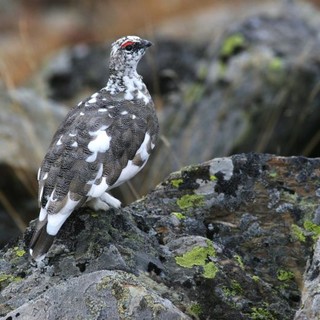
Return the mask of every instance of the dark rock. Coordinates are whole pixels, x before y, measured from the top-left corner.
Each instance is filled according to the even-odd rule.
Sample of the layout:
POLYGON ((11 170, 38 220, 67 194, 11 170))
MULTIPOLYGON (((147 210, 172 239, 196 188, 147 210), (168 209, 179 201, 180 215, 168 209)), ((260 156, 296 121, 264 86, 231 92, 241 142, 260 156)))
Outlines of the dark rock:
POLYGON ((34 319, 49 319, 82 317, 96 319, 104 318, 149 319, 266 319, 292 319, 299 307, 301 293, 303 305, 298 319, 310 319, 318 313, 316 289, 319 284, 318 246, 313 250, 320 228, 313 220, 319 205, 319 177, 320 160, 301 157, 280 157, 264 154, 241 154, 226 158, 215 159, 196 166, 190 166, 172 174, 144 198, 123 209, 98 212, 82 209, 71 216, 61 230, 48 256, 47 266, 32 267, 25 252, 34 222, 26 233, 24 239, 1 252, 0 267, 0 315, 7 319, 19 313, 22 319, 31 319, 30 315, 35 314, 34 319), (303 275, 310 256, 311 261, 304 280, 303 275), (296 179, 305 168, 304 180, 296 179), (72 303, 78 308, 67 308, 72 303), (304 286, 309 291, 302 291, 304 286), (309 292, 313 300, 309 300, 309 292))

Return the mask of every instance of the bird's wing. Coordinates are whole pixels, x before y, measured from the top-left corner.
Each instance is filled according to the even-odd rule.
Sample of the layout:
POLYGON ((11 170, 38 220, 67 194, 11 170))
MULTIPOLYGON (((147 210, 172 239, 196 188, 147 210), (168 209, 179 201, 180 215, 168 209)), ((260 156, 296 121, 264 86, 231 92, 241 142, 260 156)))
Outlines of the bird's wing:
POLYGON ((108 99, 104 100, 100 99, 93 104, 83 102, 84 106, 73 109, 61 125, 54 137, 40 169, 38 178, 39 182, 39 199, 40 207, 46 209, 43 214, 56 214, 71 206, 73 207, 72 211, 84 203, 88 197, 97 197, 110 188, 123 182, 139 171, 134 169, 140 169, 146 161, 151 150, 151 139, 148 132, 148 128, 152 119, 144 113, 149 112, 133 101, 112 101, 108 99), (122 173, 125 168, 126 172, 122 173))

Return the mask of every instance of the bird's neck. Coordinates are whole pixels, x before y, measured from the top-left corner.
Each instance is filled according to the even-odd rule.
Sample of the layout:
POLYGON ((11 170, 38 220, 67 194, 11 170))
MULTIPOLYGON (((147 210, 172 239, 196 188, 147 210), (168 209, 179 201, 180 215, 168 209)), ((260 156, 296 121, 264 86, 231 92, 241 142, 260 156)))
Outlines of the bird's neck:
POLYGON ((124 98, 128 100, 143 99, 147 103, 151 99, 148 91, 143 81, 141 76, 137 73, 136 69, 127 69, 126 71, 120 70, 116 70, 110 69, 109 79, 107 84, 106 89, 111 95, 124 94, 124 98))

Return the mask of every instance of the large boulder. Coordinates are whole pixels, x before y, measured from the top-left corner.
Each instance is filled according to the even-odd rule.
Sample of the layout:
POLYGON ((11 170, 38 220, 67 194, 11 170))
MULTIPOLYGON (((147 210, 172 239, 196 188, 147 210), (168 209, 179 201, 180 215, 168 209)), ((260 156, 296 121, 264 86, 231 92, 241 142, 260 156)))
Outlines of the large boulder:
MULTIPOLYGON (((316 13, 311 14, 293 5, 294 10, 279 11, 275 16, 259 15, 228 26, 219 40, 212 33, 212 38, 193 40, 156 38, 152 55, 142 61, 140 70, 156 102, 162 135, 157 147, 143 171, 129 183, 122 186, 113 192, 125 205, 146 193, 172 171, 178 170, 181 166, 235 153, 254 151, 291 155, 317 156, 320 150, 319 143, 320 102, 318 86, 320 79, 319 58, 320 54, 319 29, 319 18, 316 13)), ((16 89, 10 96, 1 94, 0 135, 0 167, 2 192, 0 201, 4 210, 0 207, 0 243, 4 243, 12 236, 18 234, 17 226, 23 227, 30 218, 38 214, 36 199, 37 187, 36 172, 50 142, 51 136, 68 110, 61 103, 70 107, 105 84, 107 77, 107 58, 110 47, 84 44, 64 50, 49 62, 40 73, 41 90, 54 100, 46 100, 33 90, 16 89), (13 222, 7 216, 19 218, 13 222)))
MULTIPOLYGON (((214 159, 198 165, 186 167, 177 172, 173 173, 144 198, 122 209, 96 212, 86 209, 79 210, 72 215, 63 227, 48 255, 47 265, 32 266, 26 251, 34 222, 27 230, 23 239, 1 252, 0 267, 0 314, 6 319, 13 319, 19 315, 19 319, 71 319, 76 317, 86 319, 192 319, 292 319, 299 306, 304 287, 309 288, 309 269, 304 280, 304 274, 309 258, 313 270, 317 270, 318 253, 314 253, 314 247, 320 234, 320 184, 320 159, 310 159, 302 157, 281 157, 264 154, 249 153, 214 159)), ((319 272, 312 272, 312 280, 319 284, 319 272)), ((304 293, 304 308, 311 304, 304 293)))

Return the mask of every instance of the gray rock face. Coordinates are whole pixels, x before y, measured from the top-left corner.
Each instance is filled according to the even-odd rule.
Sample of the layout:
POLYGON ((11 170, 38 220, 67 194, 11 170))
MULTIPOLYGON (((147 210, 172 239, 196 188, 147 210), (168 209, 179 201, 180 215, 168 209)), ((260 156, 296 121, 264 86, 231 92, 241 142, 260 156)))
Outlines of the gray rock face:
POLYGON ((144 286, 136 276, 119 271, 99 271, 82 275, 55 286, 50 287, 46 292, 38 297, 34 300, 27 302, 13 312, 7 315, 7 319, 13 318, 42 320, 46 319, 50 320, 63 319, 106 319, 110 320, 131 319, 192 319, 185 315, 178 309, 167 299, 162 298, 152 290, 144 286))
POLYGON ((19 242, 1 252, 0 267, 0 315, 7 320, 19 314, 19 319, 172 319, 275 319, 288 320, 293 318, 300 304, 302 291, 304 306, 300 312, 300 317, 317 316, 315 288, 319 285, 318 264, 319 245, 313 249, 320 232, 316 216, 319 209, 319 177, 320 159, 310 159, 302 157, 281 157, 255 153, 235 155, 227 158, 218 158, 199 165, 186 167, 172 174, 144 198, 122 209, 98 212, 82 209, 72 215, 61 230, 48 256, 47 265, 36 267, 31 265, 26 252, 34 222, 19 242), (304 279, 304 274, 308 260, 310 264, 304 279))
POLYGON ((301 301, 301 307, 297 312, 294 319, 299 320, 318 319, 320 314, 320 302, 319 289, 320 281, 319 277, 320 273, 320 239, 318 239, 315 246, 313 255, 312 259, 310 259, 308 267, 305 274, 303 287, 301 301))

